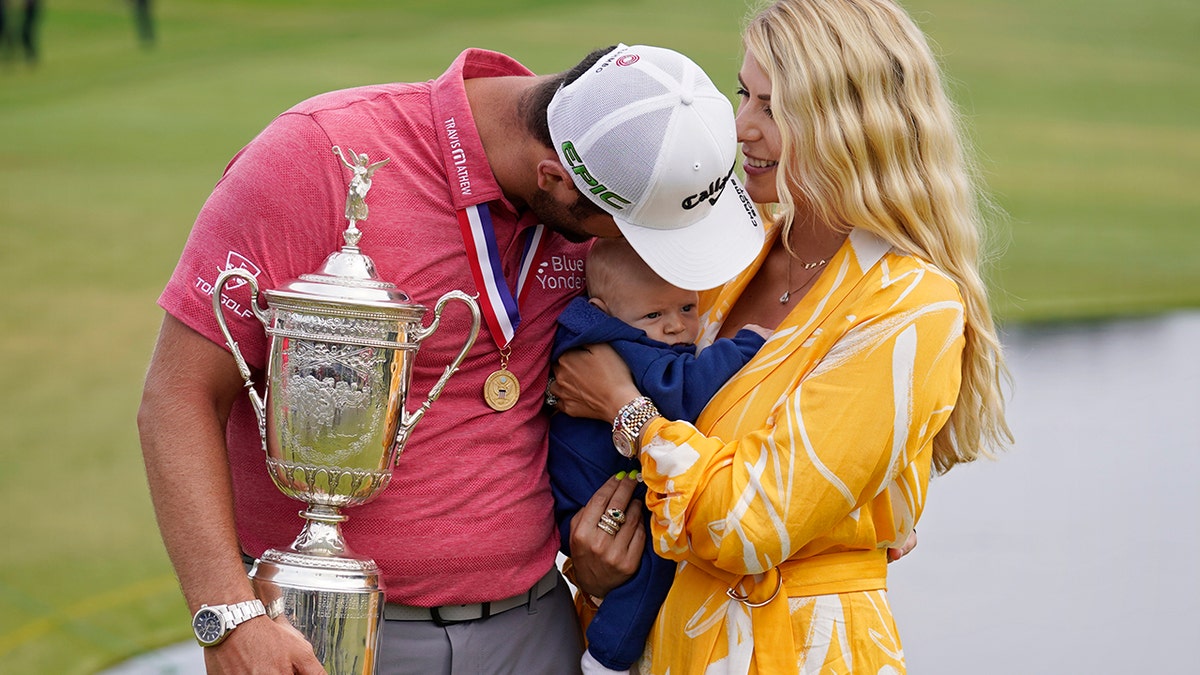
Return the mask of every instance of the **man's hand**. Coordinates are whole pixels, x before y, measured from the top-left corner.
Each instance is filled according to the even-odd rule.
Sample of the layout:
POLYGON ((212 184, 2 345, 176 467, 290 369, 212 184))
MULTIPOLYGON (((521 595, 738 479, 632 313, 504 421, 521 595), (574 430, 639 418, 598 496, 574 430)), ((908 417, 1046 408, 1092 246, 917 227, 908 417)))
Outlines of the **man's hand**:
POLYGON ((241 675, 292 673, 300 675, 324 675, 326 671, 316 657, 313 649, 300 632, 290 625, 284 616, 271 620, 262 615, 238 625, 223 642, 216 646, 204 648, 205 665, 208 675, 220 674, 241 675))
POLYGON ((572 518, 570 539, 571 557, 575 570, 575 583, 585 593, 602 598, 610 591, 626 581, 636 573, 645 544, 646 535, 642 523, 642 503, 630 499, 637 483, 635 478, 626 477, 621 479, 614 477, 601 486, 585 506, 572 518), (610 508, 620 509, 626 516, 615 536, 598 527, 602 515, 610 508))

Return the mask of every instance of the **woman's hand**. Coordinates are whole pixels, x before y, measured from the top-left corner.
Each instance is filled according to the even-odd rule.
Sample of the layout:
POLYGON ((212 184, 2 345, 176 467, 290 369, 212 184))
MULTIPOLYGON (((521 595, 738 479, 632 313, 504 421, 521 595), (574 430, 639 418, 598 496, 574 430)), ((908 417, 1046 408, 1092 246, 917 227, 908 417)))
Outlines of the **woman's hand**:
POLYGON ((623 406, 641 395, 634 384, 628 367, 618 354, 608 344, 597 344, 564 352, 554 366, 554 380, 547 389, 557 400, 556 409, 574 417, 594 419, 611 422, 623 406))
POLYGON ((602 598, 611 590, 628 580, 638 571, 647 533, 642 526, 642 504, 631 498, 638 481, 631 477, 613 477, 600 487, 586 505, 571 520, 570 549, 576 585, 587 594, 602 598), (602 516, 611 509, 621 510, 625 517, 615 535, 599 527, 602 516))
POLYGON ((887 554, 889 563, 900 559, 912 551, 917 546, 917 535, 915 527, 900 548, 889 548, 887 554))

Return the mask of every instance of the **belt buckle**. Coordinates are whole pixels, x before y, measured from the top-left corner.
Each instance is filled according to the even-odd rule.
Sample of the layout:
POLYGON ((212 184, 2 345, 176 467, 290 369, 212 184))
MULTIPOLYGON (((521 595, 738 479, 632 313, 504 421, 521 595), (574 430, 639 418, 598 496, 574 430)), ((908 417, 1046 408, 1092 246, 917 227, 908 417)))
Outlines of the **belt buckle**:
POLYGON ((481 603, 482 612, 481 616, 475 618, 459 620, 444 619, 439 612, 440 607, 431 607, 429 610, 431 615, 431 619, 435 626, 441 627, 445 627, 471 621, 487 619, 491 616, 491 602, 481 603))
POLYGON ((726 592, 728 597, 741 603, 750 608, 759 608, 768 604, 776 598, 782 587, 782 573, 777 575, 777 584, 773 592, 770 597, 763 601, 755 603, 748 600, 752 592, 744 595, 738 594, 731 586, 726 592))

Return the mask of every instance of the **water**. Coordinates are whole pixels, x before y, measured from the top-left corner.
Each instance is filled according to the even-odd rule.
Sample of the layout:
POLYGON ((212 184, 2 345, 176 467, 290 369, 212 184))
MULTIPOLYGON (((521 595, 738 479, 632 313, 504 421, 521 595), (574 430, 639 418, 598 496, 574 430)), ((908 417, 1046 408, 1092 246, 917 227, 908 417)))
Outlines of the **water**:
POLYGON ((919 549, 891 569, 890 592, 911 672, 924 675, 1042 673, 1195 673, 1192 641, 1200 632, 1200 525, 1200 357, 1200 314, 1187 313, 1142 320, 1018 330, 1005 337, 1015 384, 1010 403, 1010 421, 1018 442, 997 462, 979 461, 934 480, 919 531, 919 549))
MULTIPOLYGON (((890 596, 903 639, 910 672, 920 675, 1013 675, 1152 672, 1162 674, 1195 672, 1191 642, 1200 632, 1200 401, 1200 313, 1182 313, 1141 320, 1016 329, 1003 336, 1015 382, 1008 410, 1017 445, 996 462, 981 460, 933 480, 916 552, 891 567, 890 596)), ((203 674, 200 647, 184 643, 110 671, 110 675, 203 674)))

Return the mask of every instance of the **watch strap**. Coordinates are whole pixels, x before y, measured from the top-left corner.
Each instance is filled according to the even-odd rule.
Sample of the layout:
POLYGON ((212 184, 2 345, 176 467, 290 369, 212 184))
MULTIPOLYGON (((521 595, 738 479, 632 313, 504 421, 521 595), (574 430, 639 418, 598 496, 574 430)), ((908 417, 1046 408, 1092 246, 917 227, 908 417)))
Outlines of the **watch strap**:
POLYGON ((266 609, 262 601, 256 598, 256 599, 241 602, 230 605, 226 605, 225 608, 230 618, 230 625, 235 626, 252 618, 267 614, 266 609))
POLYGON ((652 400, 645 396, 641 396, 628 403, 620 409, 614 420, 613 427, 615 433, 622 433, 629 442, 630 454, 625 456, 632 456, 636 451, 642 430, 647 423, 655 417, 661 415, 652 400))

